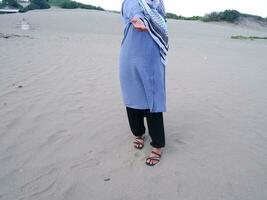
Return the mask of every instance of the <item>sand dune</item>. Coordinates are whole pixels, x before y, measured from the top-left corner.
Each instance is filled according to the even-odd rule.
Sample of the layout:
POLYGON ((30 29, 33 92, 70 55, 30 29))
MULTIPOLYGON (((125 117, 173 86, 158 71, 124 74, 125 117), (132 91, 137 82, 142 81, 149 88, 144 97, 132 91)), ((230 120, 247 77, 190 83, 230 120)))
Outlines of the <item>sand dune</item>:
POLYGON ((151 148, 147 136, 145 150, 139 151, 132 147, 133 137, 128 127, 125 109, 122 103, 118 73, 118 61, 120 42, 122 38, 122 25, 118 14, 84 10, 66 10, 53 8, 47 10, 0 16, 0 33, 12 35, 25 35, 30 37, 18 37, 0 38, 0 199, 7 200, 23 199, 27 200, 108 199, 158 199, 209 200, 222 199, 263 200, 267 199, 267 135, 267 75, 267 40, 230 40, 231 35, 246 35, 267 36, 267 30, 221 24, 187 21, 169 20, 170 38, 169 64, 166 69, 167 97, 167 112, 164 116, 166 135, 166 144, 161 162, 155 167, 145 166, 145 160, 151 148), (32 30, 20 30, 15 27, 24 18, 35 28, 32 30))

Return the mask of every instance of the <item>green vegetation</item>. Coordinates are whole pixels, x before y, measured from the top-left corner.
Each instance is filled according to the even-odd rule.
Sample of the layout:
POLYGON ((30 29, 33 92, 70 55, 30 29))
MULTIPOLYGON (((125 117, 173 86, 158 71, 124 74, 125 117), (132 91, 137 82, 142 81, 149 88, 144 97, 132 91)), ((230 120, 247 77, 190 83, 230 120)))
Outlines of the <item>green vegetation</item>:
POLYGON ((79 3, 74 1, 66 1, 61 4, 60 5, 61 8, 70 9, 74 9, 79 8, 79 3))
POLYGON ((48 2, 52 5, 67 9, 74 9, 78 8, 85 9, 91 9, 104 11, 104 9, 103 8, 90 5, 81 3, 75 1, 67 0, 48 0, 48 2))
POLYGON ((22 11, 20 12, 25 12, 30 10, 41 9, 47 9, 51 7, 46 0, 30 0, 30 4, 24 8, 20 10, 22 11))
POLYGON ((185 20, 201 20, 203 18, 200 16, 194 16, 190 17, 186 17, 185 20))
POLYGON ((253 15, 249 14, 241 13, 235 10, 226 10, 222 12, 213 12, 209 14, 206 14, 202 19, 202 21, 208 22, 211 21, 221 21, 234 22, 238 21, 241 17, 245 18, 249 18, 253 19, 257 22, 262 22, 267 23, 267 16, 266 18, 260 17, 262 16, 253 15))
POLYGON ((232 38, 230 39, 251 39, 249 40, 258 39, 267 39, 267 37, 252 36, 247 36, 249 37, 245 36, 239 35, 234 35, 230 37, 232 38))
POLYGON ((26 12, 30 10, 41 9, 47 9, 51 7, 52 6, 56 6, 61 8, 72 9, 78 8, 85 9, 91 9, 104 11, 104 9, 103 8, 85 4, 74 1, 68 0, 30 0, 30 4, 27 6, 23 8, 23 6, 19 4, 17 0, 3 0, 1 4, 0 2, 0 7, 6 6, 6 5, 14 7, 20 10, 20 12, 26 12))
POLYGON ((234 22, 239 19, 240 16, 242 16, 242 14, 235 10, 226 10, 222 12, 211 12, 210 14, 206 14, 202 19, 202 21, 208 22, 211 21, 221 21, 234 22))
POLYGON ((65 0, 48 0, 48 3, 53 6, 59 6, 63 3, 67 1, 65 0))
POLYGON ((166 13, 166 17, 170 19, 174 19, 181 20, 179 19, 184 20, 201 20, 201 17, 199 16, 186 17, 179 15, 179 16, 173 13, 166 13))
POLYGON ((173 19, 177 19, 175 20, 182 19, 182 16, 181 15, 179 16, 173 13, 168 13, 167 11, 166 16, 166 18, 173 19))
POLYGON ((212 12, 202 17, 200 16, 185 17, 180 15, 179 16, 173 13, 166 13, 167 18, 181 20, 200 20, 205 22, 218 21, 224 21, 233 23, 239 20, 241 17, 254 19, 256 22, 260 22, 267 23, 267 17, 265 18, 259 16, 241 13, 235 10, 225 10, 221 12, 212 12))
POLYGON ((207 14, 203 17, 199 16, 185 17, 180 15, 180 16, 177 15, 172 13, 168 13, 166 14, 167 18, 175 19, 190 20, 200 20, 205 22, 214 21, 224 21, 233 22, 237 20, 241 15, 242 14, 235 10, 226 10, 222 12, 212 12, 208 14, 207 14))

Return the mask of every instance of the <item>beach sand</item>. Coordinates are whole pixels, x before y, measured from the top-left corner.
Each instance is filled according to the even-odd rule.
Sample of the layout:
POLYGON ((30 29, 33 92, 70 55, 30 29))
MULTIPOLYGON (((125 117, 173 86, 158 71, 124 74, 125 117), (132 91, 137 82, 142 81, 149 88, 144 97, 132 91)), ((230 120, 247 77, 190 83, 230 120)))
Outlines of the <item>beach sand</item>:
POLYGON ((0 38, 0 200, 100 200, 108 199, 117 200, 154 199, 183 200, 267 200, 267 58, 267 40, 230 40, 231 35, 246 35, 267 36, 267 29, 247 26, 236 26, 223 23, 207 23, 192 21, 169 20, 170 40, 169 62, 166 67, 167 111, 164 115, 166 142, 160 163, 153 167, 145 165, 145 160, 151 149, 148 132, 143 150, 136 150, 132 144, 134 138, 130 131, 120 91, 118 64, 119 53, 123 30, 120 14, 85 10, 66 10, 54 8, 47 10, 38 10, 25 13, 0 16, 0 33, 19 36, 0 38), (34 30, 20 30, 15 27, 24 18, 34 26, 34 30))

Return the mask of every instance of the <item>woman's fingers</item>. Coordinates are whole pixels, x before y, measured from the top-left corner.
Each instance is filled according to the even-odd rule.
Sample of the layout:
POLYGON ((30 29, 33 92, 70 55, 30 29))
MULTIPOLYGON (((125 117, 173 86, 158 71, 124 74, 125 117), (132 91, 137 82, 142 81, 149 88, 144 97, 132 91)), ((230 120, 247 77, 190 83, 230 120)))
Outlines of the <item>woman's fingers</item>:
POLYGON ((138 18, 132 18, 130 21, 133 23, 137 22, 138 20, 138 18))
POLYGON ((148 31, 148 28, 144 26, 145 27, 141 29, 144 31, 148 31))
POLYGON ((147 29, 142 21, 143 20, 141 20, 138 18, 133 18, 130 20, 135 28, 140 31, 148 31, 148 29, 147 29))
POLYGON ((145 26, 145 28, 141 27, 140 28, 136 28, 137 30, 145 32, 145 31, 149 31, 148 30, 145 26))
POLYGON ((148 29, 144 26, 145 27, 141 27, 140 30, 143 31, 148 31, 148 29))

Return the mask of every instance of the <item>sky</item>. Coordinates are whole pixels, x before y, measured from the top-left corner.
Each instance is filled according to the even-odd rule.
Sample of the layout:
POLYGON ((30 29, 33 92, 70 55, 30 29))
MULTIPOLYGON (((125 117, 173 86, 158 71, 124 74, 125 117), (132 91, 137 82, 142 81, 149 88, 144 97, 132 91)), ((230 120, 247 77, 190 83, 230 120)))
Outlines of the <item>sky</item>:
MULTIPOLYGON (((233 9, 237 10, 242 13, 258 15, 263 17, 267 17, 267 0, 204 0, 200 1, 196 0, 164 0, 165 5, 167 12, 171 12, 178 15, 182 15, 187 17, 197 15, 202 16, 213 11, 222 11, 226 9, 233 9)), ((122 0, 76 0, 76 1, 93 5, 100 6, 108 10, 115 10, 119 11, 121 6, 122 0)))

